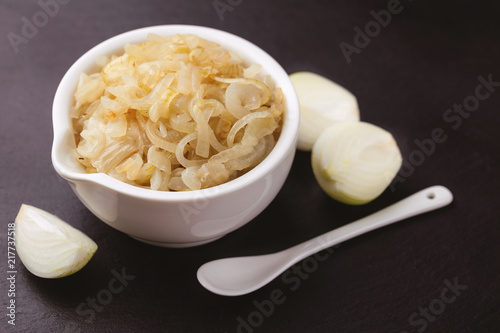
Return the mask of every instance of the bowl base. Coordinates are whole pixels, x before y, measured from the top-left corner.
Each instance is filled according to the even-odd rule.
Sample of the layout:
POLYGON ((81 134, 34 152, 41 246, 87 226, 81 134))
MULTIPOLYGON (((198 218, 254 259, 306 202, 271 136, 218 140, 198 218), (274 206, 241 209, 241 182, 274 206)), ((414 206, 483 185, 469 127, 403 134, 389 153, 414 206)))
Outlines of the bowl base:
POLYGON ((213 238, 200 241, 192 242, 163 242, 153 241, 133 236, 129 235, 132 238, 144 243, 151 245, 162 247, 171 248, 182 248, 193 247, 206 244, 214 241, 219 239, 225 235, 218 236, 213 238))

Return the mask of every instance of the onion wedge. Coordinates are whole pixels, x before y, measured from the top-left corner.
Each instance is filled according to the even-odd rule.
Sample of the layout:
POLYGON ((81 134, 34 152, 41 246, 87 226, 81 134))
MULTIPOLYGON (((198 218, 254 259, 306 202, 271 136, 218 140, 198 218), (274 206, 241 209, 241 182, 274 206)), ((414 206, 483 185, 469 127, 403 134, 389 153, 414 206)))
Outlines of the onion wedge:
POLYGON ((57 217, 43 210, 29 205, 23 204, 15 220, 16 240, 16 247, 18 255, 26 268, 33 274, 39 277, 46 278, 61 278, 75 273, 85 266, 90 260, 97 249, 96 243, 82 232, 76 229, 57 217))

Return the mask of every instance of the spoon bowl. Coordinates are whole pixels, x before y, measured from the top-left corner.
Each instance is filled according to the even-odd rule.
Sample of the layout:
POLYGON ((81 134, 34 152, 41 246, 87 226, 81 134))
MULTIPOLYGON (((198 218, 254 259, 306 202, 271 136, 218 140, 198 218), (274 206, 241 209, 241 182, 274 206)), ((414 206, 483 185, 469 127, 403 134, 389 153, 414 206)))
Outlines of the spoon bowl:
POLYGON ((442 186, 433 186, 416 193, 394 204, 368 216, 282 251, 270 254, 255 256, 237 257, 221 259, 206 263, 198 269, 197 277, 202 286, 214 293, 226 296, 236 296, 250 293, 264 286, 294 264, 307 257, 320 251, 360 235, 419 214, 431 211, 445 206, 452 202, 453 196, 449 190, 442 186))

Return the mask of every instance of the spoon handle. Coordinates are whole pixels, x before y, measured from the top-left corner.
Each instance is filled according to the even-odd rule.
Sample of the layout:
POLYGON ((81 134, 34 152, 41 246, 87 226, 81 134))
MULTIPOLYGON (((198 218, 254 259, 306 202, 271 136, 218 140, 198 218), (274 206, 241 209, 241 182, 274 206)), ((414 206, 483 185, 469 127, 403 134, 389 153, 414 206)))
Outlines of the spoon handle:
POLYGON ((432 186, 416 193, 400 201, 377 212, 346 225, 338 228, 288 249, 292 255, 293 261, 295 263, 315 253, 360 235, 416 215, 431 211, 445 206, 452 202, 453 198, 452 194, 446 187, 440 186, 432 186))

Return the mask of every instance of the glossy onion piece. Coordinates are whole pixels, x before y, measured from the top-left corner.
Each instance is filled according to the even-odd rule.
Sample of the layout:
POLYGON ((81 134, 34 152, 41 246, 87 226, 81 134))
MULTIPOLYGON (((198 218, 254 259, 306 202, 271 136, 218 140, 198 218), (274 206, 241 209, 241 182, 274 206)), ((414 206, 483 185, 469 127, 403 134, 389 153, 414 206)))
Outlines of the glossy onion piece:
POLYGON ((82 105, 86 103, 91 102, 98 98, 104 93, 105 85, 101 77, 97 74, 88 75, 84 73, 82 73, 79 80, 78 89, 75 95, 76 107, 77 109, 82 105))
POLYGON ((20 209, 15 221, 16 239, 16 247, 18 255, 26 268, 35 275, 44 278, 58 278, 67 276, 77 272, 87 264, 97 249, 96 243, 86 235, 55 216, 45 211, 32 206, 23 204, 20 209))
POLYGON ((301 118, 298 137, 297 148, 304 151, 311 151, 314 144, 323 131, 331 125, 337 122, 341 122, 360 121, 359 109, 356 97, 350 92, 341 86, 326 78, 316 74, 308 72, 298 72, 290 75, 290 78, 295 88, 299 101, 301 113, 301 118))
POLYGON ((322 189, 333 198, 343 203, 355 205, 364 204, 378 197, 387 187, 396 175, 402 164, 402 157, 399 149, 392 135, 380 127, 364 122, 352 122, 350 123, 336 123, 324 131, 314 145, 312 152, 312 163, 314 175, 322 189))

